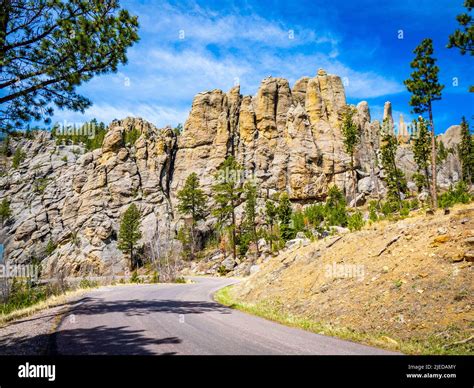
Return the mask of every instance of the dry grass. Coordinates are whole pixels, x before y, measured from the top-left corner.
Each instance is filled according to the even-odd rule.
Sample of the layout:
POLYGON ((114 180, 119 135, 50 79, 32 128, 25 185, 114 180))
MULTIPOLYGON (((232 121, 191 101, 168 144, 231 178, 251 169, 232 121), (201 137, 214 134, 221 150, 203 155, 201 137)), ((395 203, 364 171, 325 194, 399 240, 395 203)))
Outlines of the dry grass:
POLYGON ((45 300, 31 306, 17 310, 5 315, 0 315, 0 327, 14 320, 30 316, 42 310, 58 306, 66 303, 84 294, 91 289, 75 289, 77 290, 68 291, 64 294, 51 296, 45 300))

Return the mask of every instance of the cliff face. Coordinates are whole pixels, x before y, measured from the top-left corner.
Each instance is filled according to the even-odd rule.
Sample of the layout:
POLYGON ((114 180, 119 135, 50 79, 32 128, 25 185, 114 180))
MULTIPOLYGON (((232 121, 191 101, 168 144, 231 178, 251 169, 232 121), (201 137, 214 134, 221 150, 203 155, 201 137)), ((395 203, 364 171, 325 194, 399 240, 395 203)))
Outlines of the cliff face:
MULTIPOLYGON (((279 78, 268 78, 263 80, 255 97, 240 95, 238 86, 225 93, 219 90, 198 94, 194 100, 189 117, 185 124, 183 134, 180 138, 172 187, 174 192, 182 185, 189 172, 190 166, 201 177, 203 185, 209 190, 212 180, 212 174, 228 154, 234 154, 247 173, 254 174, 262 193, 287 191, 294 202, 304 202, 324 199, 328 185, 334 183, 350 192, 349 156, 344 152, 340 127, 343 109, 346 105, 344 89, 340 78, 320 70, 315 78, 306 77, 297 81, 292 90, 286 80, 279 78)), ((361 125, 362 141, 356 159, 357 168, 370 169, 370 160, 377 146, 380 128, 378 122, 371 123, 367 103, 361 103, 357 108, 356 118, 361 125)))
MULTIPOLYGON (((384 192, 376 156, 379 150, 380 124, 371 120, 368 104, 364 101, 357 105, 355 119, 359 125, 361 140, 355 156, 357 175, 356 197, 351 199, 353 181, 349 166, 350 158, 344 151, 340 127, 343 109, 346 105, 344 89, 340 78, 320 70, 315 78, 301 78, 290 88, 288 81, 280 78, 266 78, 255 96, 241 96, 238 86, 225 93, 217 89, 196 95, 182 134, 177 135, 171 128, 158 129, 142 119, 128 118, 111 122, 101 148, 86 153, 82 145, 58 145, 48 132, 38 132, 33 140, 12 140, 12 148, 21 147, 27 157, 16 170, 10 169, 0 179, 0 195, 10 200, 13 214, 12 221, 4 225, 1 233, 5 244, 5 256, 13 263, 25 263, 37 259, 43 260, 43 275, 48 276, 60 270, 69 275, 81 275, 90 271, 99 274, 117 273, 127 267, 127 261, 116 247, 120 217, 131 202, 135 202, 141 211, 144 249, 149 249, 151 244, 163 252, 173 249, 173 239, 180 218, 176 211, 176 196, 190 172, 196 172, 205 191, 210 194, 215 172, 228 155, 234 155, 243 167, 246 175, 253 174, 258 185, 260 201, 276 192, 287 191, 293 202, 303 204, 324 199, 330 185, 335 184, 344 190, 353 203, 363 203, 371 194, 384 192), (126 144, 126 134, 133 130, 141 134, 133 144, 126 144), (58 247, 48 256, 44 248, 51 239, 58 247)), ((401 147, 399 158, 410 175, 413 167, 413 158, 410 149, 401 147)), ((458 173, 455 161, 451 160, 440 182, 452 183, 458 173)), ((459 140, 450 131, 445 137, 454 144, 459 140)), ((391 120, 391 107, 388 102, 384 114, 391 120)))

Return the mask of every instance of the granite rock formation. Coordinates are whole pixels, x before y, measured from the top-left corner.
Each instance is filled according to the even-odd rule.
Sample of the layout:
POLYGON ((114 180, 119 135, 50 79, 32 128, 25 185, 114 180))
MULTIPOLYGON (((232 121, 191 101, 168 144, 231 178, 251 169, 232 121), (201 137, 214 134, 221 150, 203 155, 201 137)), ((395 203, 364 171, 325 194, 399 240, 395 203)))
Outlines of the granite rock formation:
MULTIPOLYGON (((259 189, 259 203, 272 194, 286 191, 293 203, 302 205, 324 200, 329 187, 335 184, 345 192, 349 202, 360 204, 372 197, 383 195, 384 188, 377 156, 380 148, 380 122, 372 120, 367 102, 360 102, 356 107, 355 119, 359 127, 361 140, 355 155, 357 186, 354 190, 349 156, 345 153, 340 129, 346 98, 341 78, 320 69, 315 77, 300 78, 291 89, 286 79, 269 77, 263 80, 256 96, 241 96, 238 85, 226 93, 218 89, 200 93, 194 99, 189 116, 180 135, 170 128, 159 129, 142 119, 128 118, 111 122, 101 148, 87 153, 82 145, 58 145, 48 132, 37 132, 34 139, 12 139, 11 148, 21 147, 27 156, 17 169, 8 169, 0 179, 0 195, 11 202, 13 217, 3 225, 2 234, 6 257, 12 263, 26 263, 41 259, 44 276, 51 276, 60 271, 71 276, 80 276, 90 272, 101 275, 122 272, 127 266, 127 260, 117 248, 117 239, 120 217, 131 202, 135 202, 141 211, 144 250, 152 243, 164 252, 168 249, 182 220, 176 210, 176 196, 190 172, 196 172, 206 193, 210 194, 215 172, 228 155, 234 155, 242 166, 246 175, 254 177, 259 189), (140 134, 134 144, 126 143, 126 134, 133 130, 140 134), (48 255, 44 249, 50 240, 58 247, 48 255)), ((459 166, 453 154, 440 169, 439 185, 449 185, 459 178, 459 166)), ((413 156, 408 145, 399 148, 398 158, 409 178, 414 172, 413 156)), ((441 139, 452 148, 459 142, 454 126, 441 139)), ((385 103, 384 118, 393 126, 390 103, 385 103)), ((204 231, 213 223, 211 219, 199 227, 204 231)))

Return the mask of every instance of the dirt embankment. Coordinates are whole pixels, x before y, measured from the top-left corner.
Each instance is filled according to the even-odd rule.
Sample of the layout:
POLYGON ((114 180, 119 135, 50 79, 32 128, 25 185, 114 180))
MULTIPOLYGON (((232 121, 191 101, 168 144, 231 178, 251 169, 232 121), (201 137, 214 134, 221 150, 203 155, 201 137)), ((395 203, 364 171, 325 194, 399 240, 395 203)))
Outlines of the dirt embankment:
MULTIPOLYGON (((233 298, 246 303, 273 303, 286 312, 322 323, 348 328, 357 332, 385 336, 398 342, 409 341, 440 341, 447 350, 458 341, 463 342, 463 352, 472 352, 472 341, 465 341, 473 335, 473 301, 474 205, 454 207, 449 215, 437 214, 433 216, 420 215, 390 223, 385 221, 373 224, 358 232, 327 238, 298 249, 284 252, 266 262, 258 272, 232 290, 233 298)), ((429 344, 423 347, 429 349, 429 344)))

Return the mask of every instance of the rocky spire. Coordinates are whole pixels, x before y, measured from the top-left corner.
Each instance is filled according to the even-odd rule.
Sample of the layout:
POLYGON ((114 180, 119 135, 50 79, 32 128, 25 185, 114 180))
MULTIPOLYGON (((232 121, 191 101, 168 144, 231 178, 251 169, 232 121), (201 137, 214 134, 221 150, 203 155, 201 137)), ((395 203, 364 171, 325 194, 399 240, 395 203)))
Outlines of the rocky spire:
POLYGON ((387 101, 384 105, 383 121, 387 120, 388 130, 389 128, 390 133, 394 134, 394 123, 392 115, 392 109, 391 102, 387 101))

